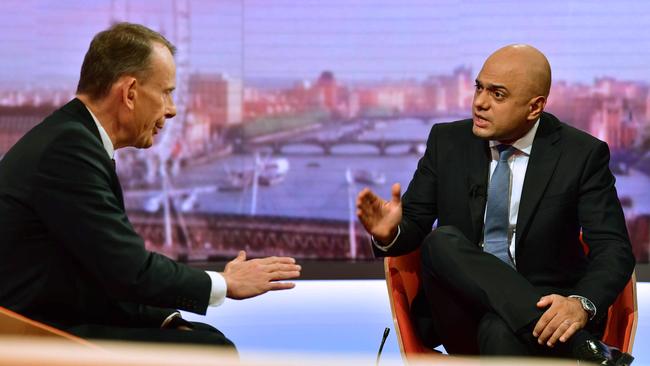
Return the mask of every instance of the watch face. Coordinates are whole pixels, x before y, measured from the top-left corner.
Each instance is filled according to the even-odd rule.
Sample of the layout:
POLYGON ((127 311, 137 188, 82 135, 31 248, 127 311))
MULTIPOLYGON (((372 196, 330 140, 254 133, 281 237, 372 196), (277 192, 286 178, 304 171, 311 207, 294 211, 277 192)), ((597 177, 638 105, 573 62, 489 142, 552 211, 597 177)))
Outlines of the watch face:
POLYGON ((595 313, 595 307, 591 302, 584 298, 582 298, 580 299, 584 310, 587 311, 590 315, 594 315, 595 313))

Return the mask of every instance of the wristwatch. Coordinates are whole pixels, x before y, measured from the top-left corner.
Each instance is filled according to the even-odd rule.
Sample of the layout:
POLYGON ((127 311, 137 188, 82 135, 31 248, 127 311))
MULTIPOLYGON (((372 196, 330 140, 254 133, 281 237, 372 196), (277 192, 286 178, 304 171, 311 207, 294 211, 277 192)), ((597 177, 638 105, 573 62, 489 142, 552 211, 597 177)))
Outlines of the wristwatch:
POLYGON ((578 295, 570 295, 569 298, 575 298, 579 300, 580 300, 583 309, 587 312, 589 316, 589 320, 591 320, 595 317, 597 310, 594 304, 590 300, 585 297, 578 295))

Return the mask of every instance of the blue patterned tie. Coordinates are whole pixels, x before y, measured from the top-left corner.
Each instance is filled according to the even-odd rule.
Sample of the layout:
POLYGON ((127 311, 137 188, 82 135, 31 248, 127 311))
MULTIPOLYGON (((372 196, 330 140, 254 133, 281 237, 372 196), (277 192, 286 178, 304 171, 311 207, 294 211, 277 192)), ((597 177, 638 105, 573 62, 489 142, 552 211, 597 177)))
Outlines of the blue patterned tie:
POLYGON ((488 188, 487 209, 485 221, 484 244, 484 251, 492 254, 509 265, 514 267, 509 255, 509 242, 508 238, 509 222, 510 190, 511 171, 508 163, 508 159, 516 150, 513 146, 501 144, 497 146, 499 153, 499 161, 492 175, 488 188))

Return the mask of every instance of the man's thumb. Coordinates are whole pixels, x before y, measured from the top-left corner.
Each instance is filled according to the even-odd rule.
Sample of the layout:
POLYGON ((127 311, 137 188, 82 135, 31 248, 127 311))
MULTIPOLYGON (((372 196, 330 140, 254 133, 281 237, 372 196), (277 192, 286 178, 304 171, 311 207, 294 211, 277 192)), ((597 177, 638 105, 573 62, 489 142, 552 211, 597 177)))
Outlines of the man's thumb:
POLYGON ((537 303, 537 307, 542 308, 546 307, 547 306, 552 302, 551 300, 551 296, 547 295, 540 298, 540 299, 537 303))
POLYGON ((400 203, 401 199, 401 185, 398 183, 394 183, 391 188, 391 200, 396 203, 400 203))
POLYGON ((240 250, 236 258, 232 261, 235 262, 242 262, 246 260, 246 252, 242 250, 240 250))

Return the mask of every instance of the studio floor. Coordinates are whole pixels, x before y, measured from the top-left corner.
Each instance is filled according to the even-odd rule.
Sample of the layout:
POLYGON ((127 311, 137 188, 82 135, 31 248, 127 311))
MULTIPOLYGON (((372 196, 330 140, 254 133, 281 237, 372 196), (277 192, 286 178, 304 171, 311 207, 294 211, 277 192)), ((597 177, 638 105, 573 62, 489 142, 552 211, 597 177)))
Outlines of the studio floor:
MULTIPOLYGON (((382 356, 382 362, 391 363, 401 360, 391 316, 390 307, 384 280, 355 280, 299 281, 293 290, 269 293, 256 298, 240 301, 228 299, 219 307, 209 309, 205 317, 184 313, 185 318, 209 323, 224 332, 237 346, 243 361, 248 356, 261 352, 295 353, 319 355, 337 353, 375 360, 384 329, 391 328, 382 356)), ((647 346, 650 335, 650 283, 637 283, 639 318, 633 353, 635 360, 634 365, 650 365, 650 350, 647 346)))

